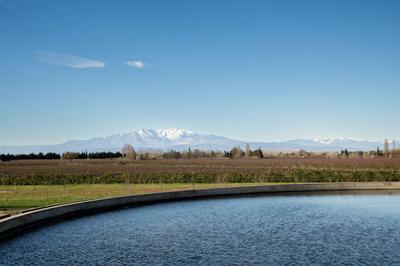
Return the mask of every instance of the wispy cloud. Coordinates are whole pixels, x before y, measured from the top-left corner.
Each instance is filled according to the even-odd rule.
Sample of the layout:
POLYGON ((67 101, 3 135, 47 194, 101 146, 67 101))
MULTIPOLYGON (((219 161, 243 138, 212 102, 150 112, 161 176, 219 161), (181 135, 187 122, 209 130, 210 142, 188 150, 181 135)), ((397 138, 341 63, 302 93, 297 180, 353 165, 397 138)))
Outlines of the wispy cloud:
POLYGON ((146 63, 142 61, 127 61, 126 64, 131 67, 134 68, 135 68, 141 69, 146 68, 150 66, 146 63))
POLYGON ((59 53, 44 51, 35 52, 35 55, 36 60, 47 63, 53 65, 58 65, 81 69, 88 68, 103 68, 106 64, 103 62, 96 60, 84 58, 78 56, 67 54, 59 53))

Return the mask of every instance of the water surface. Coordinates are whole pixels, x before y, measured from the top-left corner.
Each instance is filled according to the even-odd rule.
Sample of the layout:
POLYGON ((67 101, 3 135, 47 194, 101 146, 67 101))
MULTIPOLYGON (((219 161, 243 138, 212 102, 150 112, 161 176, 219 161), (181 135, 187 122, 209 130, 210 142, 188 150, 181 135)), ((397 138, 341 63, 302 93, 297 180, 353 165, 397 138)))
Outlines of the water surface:
POLYGON ((400 264, 400 195, 299 195, 297 196, 263 196, 202 200, 156 204, 94 215, 64 222, 41 228, 6 242, 0 244, 0 265, 18 265, 125 264, 148 265, 252 265, 269 264, 273 265, 290 264, 348 264, 365 265, 400 264))

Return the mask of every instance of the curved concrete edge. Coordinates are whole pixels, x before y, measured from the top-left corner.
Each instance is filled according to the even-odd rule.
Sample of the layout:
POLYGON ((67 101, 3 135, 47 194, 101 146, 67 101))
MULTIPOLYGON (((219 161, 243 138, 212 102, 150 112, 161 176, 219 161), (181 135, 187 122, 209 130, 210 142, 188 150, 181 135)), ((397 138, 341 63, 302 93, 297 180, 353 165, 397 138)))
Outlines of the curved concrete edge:
POLYGON ((137 205, 168 201, 174 201, 188 199, 227 196, 263 193, 310 192, 337 191, 366 190, 400 190, 400 182, 367 182, 363 183, 319 183, 297 184, 286 184, 238 187, 220 188, 166 192, 126 196, 86 201, 55 206, 34 210, 0 220, 0 241, 20 233, 29 228, 58 219, 68 217, 79 216, 99 211, 109 210, 126 206, 133 206, 137 205))

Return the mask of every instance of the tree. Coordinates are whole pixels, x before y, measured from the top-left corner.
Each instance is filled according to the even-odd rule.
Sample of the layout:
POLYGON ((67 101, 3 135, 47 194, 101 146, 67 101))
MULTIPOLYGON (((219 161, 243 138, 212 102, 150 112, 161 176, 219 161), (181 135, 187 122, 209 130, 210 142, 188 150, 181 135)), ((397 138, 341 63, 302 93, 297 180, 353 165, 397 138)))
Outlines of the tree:
POLYGON ((388 139, 385 139, 384 142, 384 155, 388 157, 389 155, 389 144, 388 139))
POLYGON ((229 158, 233 159, 236 158, 240 158, 244 156, 246 154, 241 150, 240 146, 236 146, 238 147, 234 147, 229 153, 229 158))
POLYGON ((127 144, 122 147, 121 152, 124 158, 128 158, 129 159, 134 160, 136 159, 136 155, 137 155, 135 150, 132 145, 128 144, 127 144))
POLYGON ((163 153, 162 156, 165 159, 180 159, 182 158, 182 154, 178 151, 172 150, 171 151, 163 153))
POLYGON ((250 148, 250 146, 247 142, 245 150, 245 157, 247 158, 249 158, 253 155, 251 154, 252 152, 250 148))
POLYGON ((75 159, 79 159, 79 153, 75 152, 66 152, 62 154, 62 159, 68 159, 70 160, 75 159))
POLYGON ((260 158, 260 159, 264 158, 263 152, 262 151, 260 147, 259 149, 252 151, 251 154, 252 157, 260 158))

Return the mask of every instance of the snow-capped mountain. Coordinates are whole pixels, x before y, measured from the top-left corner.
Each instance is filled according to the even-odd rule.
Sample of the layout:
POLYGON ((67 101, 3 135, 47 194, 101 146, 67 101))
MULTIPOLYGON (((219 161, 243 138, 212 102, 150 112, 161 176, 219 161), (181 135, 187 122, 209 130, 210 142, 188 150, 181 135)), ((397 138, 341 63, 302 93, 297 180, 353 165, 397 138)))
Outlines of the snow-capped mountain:
POLYGON ((236 141, 223 137, 208 135, 198 134, 181 129, 172 128, 170 129, 161 129, 157 130, 149 129, 140 129, 132 132, 115 134, 107 137, 97 138, 86 140, 81 140, 69 141, 63 144, 63 148, 67 147, 71 150, 82 150, 82 147, 89 151, 104 150, 119 150, 124 144, 131 144, 137 149, 141 150, 148 149, 158 149, 165 150, 182 147, 201 147, 209 149, 220 147, 231 147, 238 144, 236 141))
POLYGON ((239 141, 224 137, 212 135, 199 134, 194 132, 176 128, 155 130, 151 129, 139 129, 132 132, 128 132, 116 134, 105 137, 94 138, 86 140, 72 140, 61 144, 53 145, 39 145, 17 146, 0 146, 0 153, 20 153, 57 152, 74 151, 78 152, 85 151, 91 152, 98 151, 119 151, 124 144, 131 144, 138 150, 169 150, 171 149, 182 150, 190 148, 194 149, 211 150, 229 150, 233 147, 239 145, 245 145, 245 142, 239 141))
POLYGON ((341 137, 339 138, 325 138, 303 139, 296 139, 279 142, 264 143, 260 143, 260 146, 267 149, 283 151, 295 150, 299 150, 301 149, 309 151, 339 151, 343 149, 346 149, 354 151, 365 151, 376 150, 378 146, 379 148, 383 149, 383 142, 375 141, 371 141, 359 140, 351 138, 345 137, 341 137))
POLYGON ((195 133, 191 131, 175 128, 154 130, 152 129, 140 129, 130 132, 116 134, 105 137, 94 138, 86 140, 72 140, 61 144, 51 145, 9 146, 0 146, 0 153, 23 153, 54 152, 61 153, 67 151, 74 151, 78 152, 85 151, 91 152, 98 151, 119 151, 124 144, 131 144, 138 150, 185 150, 189 148, 205 150, 229 150, 233 147, 238 145, 244 148, 248 142, 252 149, 260 147, 265 150, 278 151, 293 151, 303 149, 309 151, 340 151, 341 149, 356 150, 374 150, 378 147, 383 148, 383 142, 362 141, 350 138, 336 138, 328 139, 324 138, 308 139, 298 139, 276 142, 249 142, 219 136, 195 133))

